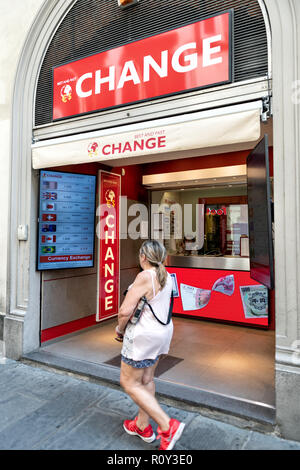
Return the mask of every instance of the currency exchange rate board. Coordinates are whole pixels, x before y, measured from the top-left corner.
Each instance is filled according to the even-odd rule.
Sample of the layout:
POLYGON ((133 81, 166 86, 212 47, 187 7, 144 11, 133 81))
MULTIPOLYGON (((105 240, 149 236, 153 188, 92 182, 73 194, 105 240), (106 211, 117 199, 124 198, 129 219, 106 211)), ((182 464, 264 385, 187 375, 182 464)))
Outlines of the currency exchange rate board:
POLYGON ((70 173, 46 171, 42 170, 40 174, 39 228, 38 233, 38 270, 92 267, 94 263, 95 214, 96 176, 70 173))

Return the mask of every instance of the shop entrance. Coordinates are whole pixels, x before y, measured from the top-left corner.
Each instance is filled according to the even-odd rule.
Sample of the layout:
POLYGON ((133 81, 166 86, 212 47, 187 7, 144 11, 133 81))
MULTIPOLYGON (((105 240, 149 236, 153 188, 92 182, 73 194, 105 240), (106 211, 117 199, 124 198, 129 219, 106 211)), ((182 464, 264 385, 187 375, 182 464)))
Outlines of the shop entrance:
MULTIPOLYGON (((255 404, 268 412, 275 408, 274 377, 275 335, 273 290, 269 290, 250 277, 248 201, 246 163, 249 150, 214 155, 147 163, 109 168, 96 164, 59 167, 65 171, 96 174, 100 168, 122 176, 121 194, 126 200, 126 224, 121 226, 121 233, 126 225, 127 236, 120 239, 120 297, 139 271, 138 252, 142 239, 131 234, 140 204, 147 209, 149 235, 165 243, 169 253, 166 266, 174 278, 174 289, 177 290, 174 307, 174 337, 169 355, 161 360, 156 376, 159 381, 194 390, 196 395, 203 392, 251 406, 255 404), (173 209, 176 205, 183 209, 179 220, 173 209), (182 237, 174 235, 182 230, 182 237)), ((109 318, 98 324, 95 320, 97 281, 96 267, 88 269, 44 272, 43 279, 41 352, 84 363, 104 365, 118 372, 120 364, 120 345, 114 339, 115 318, 109 318)), ((144 232, 147 221, 144 214, 138 230, 144 232)), ((270 176, 272 181, 272 148, 270 147, 270 176)))

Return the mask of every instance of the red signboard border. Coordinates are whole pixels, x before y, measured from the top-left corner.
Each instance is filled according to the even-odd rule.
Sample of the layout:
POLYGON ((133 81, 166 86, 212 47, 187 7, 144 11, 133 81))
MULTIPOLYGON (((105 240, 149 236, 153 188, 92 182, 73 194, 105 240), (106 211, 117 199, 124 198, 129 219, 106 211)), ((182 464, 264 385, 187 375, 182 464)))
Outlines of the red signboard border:
POLYGON ((95 54, 95 53, 84 56, 74 61, 68 61, 52 67, 52 122, 56 122, 63 121, 77 117, 95 114, 97 113, 115 109, 122 108, 139 103, 143 103, 172 96, 176 96, 199 90, 202 90, 233 83, 234 77, 234 63, 233 59, 234 55, 233 53, 234 41, 234 9, 232 8, 210 16, 205 17, 191 23, 182 24, 179 28, 171 28, 151 36, 146 36, 136 41, 128 42, 117 46, 113 48, 107 49, 95 54), (225 14, 229 14, 229 80, 217 82, 211 84, 189 89, 182 90, 174 93, 163 95, 158 95, 153 97, 111 106, 104 108, 100 108, 96 110, 86 112, 54 119, 54 71, 62 66, 77 62, 90 57, 130 44, 134 44, 146 39, 165 33, 213 18, 224 15, 225 14))
MULTIPOLYGON (((96 322, 99 323, 115 317, 118 315, 118 312, 100 319, 100 294, 99 290, 100 282, 100 273, 101 251, 101 240, 99 237, 98 242, 98 250, 97 273, 97 299, 96 318, 96 322)), ((101 174, 105 174, 109 176, 115 176, 119 178, 120 192, 120 198, 121 196, 121 175, 110 172, 103 170, 99 170, 98 175, 98 202, 100 207, 101 201, 101 174)), ((119 254, 118 265, 119 269, 118 296, 118 310, 120 306, 120 256, 121 242, 120 238, 121 216, 120 206, 119 208, 119 231, 118 235, 119 243, 118 256, 119 254)))

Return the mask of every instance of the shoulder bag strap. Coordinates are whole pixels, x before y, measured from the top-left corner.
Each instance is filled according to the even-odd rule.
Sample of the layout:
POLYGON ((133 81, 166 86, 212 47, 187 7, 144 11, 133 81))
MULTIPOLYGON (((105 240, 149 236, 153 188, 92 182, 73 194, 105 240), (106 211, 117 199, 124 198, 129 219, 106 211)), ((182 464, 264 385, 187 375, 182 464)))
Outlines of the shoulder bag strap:
POLYGON ((146 303, 150 309, 152 313, 158 322, 163 325, 166 326, 171 322, 173 309, 174 299, 173 289, 172 288, 171 297, 171 302, 169 310, 168 320, 167 323, 163 323, 155 314, 150 304, 146 299, 146 303))

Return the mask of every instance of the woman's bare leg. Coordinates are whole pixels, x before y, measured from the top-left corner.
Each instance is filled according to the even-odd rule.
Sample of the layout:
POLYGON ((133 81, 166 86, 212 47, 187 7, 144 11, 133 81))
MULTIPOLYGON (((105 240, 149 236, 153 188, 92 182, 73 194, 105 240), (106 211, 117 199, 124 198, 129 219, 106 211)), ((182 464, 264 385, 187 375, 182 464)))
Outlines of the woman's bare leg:
POLYGON ((163 411, 153 394, 153 389, 151 393, 148 387, 143 384, 143 378, 145 369, 137 369, 130 366, 122 361, 121 366, 121 371, 120 382, 125 391, 146 415, 155 421, 163 432, 167 431, 169 428, 170 417, 163 411))
MULTIPOLYGON (((148 368, 144 369, 144 373, 142 378, 142 382, 144 386, 154 398, 155 396, 155 388, 154 377, 155 371, 159 362, 159 359, 153 366, 148 368)), ((143 430, 148 427, 149 423, 149 416, 141 407, 139 410, 137 422, 136 423, 139 429, 143 430)))

